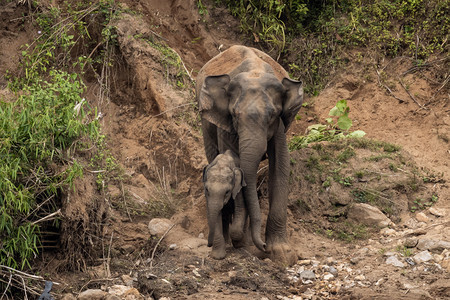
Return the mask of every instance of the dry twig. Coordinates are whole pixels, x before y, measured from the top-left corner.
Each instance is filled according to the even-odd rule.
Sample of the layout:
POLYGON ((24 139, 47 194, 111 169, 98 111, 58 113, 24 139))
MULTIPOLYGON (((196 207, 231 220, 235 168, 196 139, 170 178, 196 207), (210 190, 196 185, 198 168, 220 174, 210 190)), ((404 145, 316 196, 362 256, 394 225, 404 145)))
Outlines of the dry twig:
POLYGON ((154 267, 153 266, 153 262, 156 251, 158 247, 161 242, 165 237, 172 229, 176 224, 174 224, 169 228, 168 228, 164 234, 161 237, 158 241, 153 250, 152 253, 150 260, 150 268, 154 267))
POLYGON ((390 94, 390 95, 396 99, 401 103, 407 102, 406 101, 400 98, 399 98, 396 96, 395 95, 389 87, 381 82, 380 73, 377 68, 376 70, 378 77, 378 81, 379 85, 385 88, 390 94))

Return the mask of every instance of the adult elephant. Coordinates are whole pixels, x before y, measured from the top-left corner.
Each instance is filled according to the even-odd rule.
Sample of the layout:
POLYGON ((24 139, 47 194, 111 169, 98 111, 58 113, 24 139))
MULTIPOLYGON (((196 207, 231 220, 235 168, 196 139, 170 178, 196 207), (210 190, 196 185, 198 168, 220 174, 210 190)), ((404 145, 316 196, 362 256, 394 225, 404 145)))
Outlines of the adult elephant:
POLYGON ((244 198, 248 209, 252 239, 257 248, 270 254, 271 259, 291 264, 296 257, 288 244, 286 227, 289 168, 289 155, 286 142, 286 131, 300 108, 303 100, 303 91, 302 82, 289 79, 287 72, 268 55, 256 49, 243 46, 232 46, 206 63, 197 76, 196 92, 199 109, 201 113, 205 152, 210 164, 218 154, 230 149, 239 155, 247 187, 243 188, 244 198), (260 161, 268 156, 269 162, 269 210, 265 234, 265 243, 261 238, 261 215, 257 192, 257 172, 260 161))

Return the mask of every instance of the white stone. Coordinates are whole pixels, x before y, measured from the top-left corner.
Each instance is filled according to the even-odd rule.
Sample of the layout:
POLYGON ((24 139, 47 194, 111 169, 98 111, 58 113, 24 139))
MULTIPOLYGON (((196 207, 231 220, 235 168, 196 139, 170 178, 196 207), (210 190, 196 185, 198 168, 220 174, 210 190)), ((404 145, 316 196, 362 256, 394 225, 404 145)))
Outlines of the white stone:
POLYGON ((377 208, 368 204, 364 203, 356 203, 349 209, 348 214, 348 218, 357 222, 370 226, 386 227, 393 222, 377 208))
POLYGON ((334 277, 334 275, 330 274, 325 274, 323 277, 323 279, 327 281, 333 279, 334 277))
POLYGON ((161 236, 173 225, 171 221, 167 219, 163 218, 153 218, 149 223, 148 227, 151 235, 161 236))
POLYGON ((406 265, 404 263, 399 260, 396 256, 389 256, 386 260, 386 264, 388 264, 398 267, 402 268, 406 265))
POLYGON ((313 271, 307 270, 304 271, 300 273, 300 278, 303 280, 314 280, 316 277, 313 271))
POLYGON ((386 228, 381 229, 380 232, 383 236, 395 236, 397 232, 396 231, 396 230, 389 228, 386 227, 386 228))
POLYGON ((355 280, 362 281, 364 281, 366 279, 364 275, 360 274, 362 275, 359 275, 355 276, 355 280))
POLYGON ((429 212, 433 215, 439 217, 444 217, 446 215, 446 211, 443 209, 431 207, 430 209, 429 207, 429 212))
POLYGON ((429 261, 433 259, 433 257, 430 253, 429 251, 425 250, 413 256, 414 261, 418 264, 420 263, 429 261))
POLYGON ((78 295, 77 299, 80 300, 103 300, 106 295, 109 294, 104 291, 99 289, 90 289, 85 291, 84 291, 78 295))
POLYGON ((422 212, 418 212, 415 216, 416 220, 420 222, 428 223, 430 220, 426 214, 422 212))

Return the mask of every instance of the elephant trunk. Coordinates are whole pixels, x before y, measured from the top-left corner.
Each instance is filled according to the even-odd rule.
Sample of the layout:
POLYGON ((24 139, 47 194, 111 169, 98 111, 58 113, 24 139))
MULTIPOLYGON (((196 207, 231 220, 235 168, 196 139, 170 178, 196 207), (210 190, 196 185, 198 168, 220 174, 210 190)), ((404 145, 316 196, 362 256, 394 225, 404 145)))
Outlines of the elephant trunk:
POLYGON ((207 207, 207 216, 209 229, 208 242, 208 247, 212 247, 214 242, 215 236, 216 227, 218 226, 217 222, 219 222, 219 218, 221 214, 222 205, 212 205, 212 204, 208 202, 207 207))
POLYGON ((250 226, 252 235, 252 239, 256 247, 262 251, 266 251, 266 245, 261 238, 261 219, 260 206, 257 194, 257 172, 261 159, 265 154, 267 149, 266 134, 258 134, 252 133, 252 138, 246 139, 244 135, 240 135, 240 155, 241 165, 247 185, 243 190, 244 194, 244 198, 247 204, 248 212, 250 219, 250 226), (255 140, 255 136, 260 138, 259 140, 255 140))

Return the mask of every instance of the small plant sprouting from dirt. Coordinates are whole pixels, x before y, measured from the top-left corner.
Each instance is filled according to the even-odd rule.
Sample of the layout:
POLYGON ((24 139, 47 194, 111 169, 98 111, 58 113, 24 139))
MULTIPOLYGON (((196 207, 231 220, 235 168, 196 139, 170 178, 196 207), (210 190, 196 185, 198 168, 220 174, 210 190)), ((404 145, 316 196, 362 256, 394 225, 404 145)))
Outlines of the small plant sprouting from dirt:
POLYGON ((413 213, 430 207, 434 205, 438 200, 439 199, 437 195, 433 194, 430 198, 427 199, 423 198, 416 198, 411 205, 410 210, 413 213))
MULTIPOLYGON (((350 110, 345 99, 344 99, 337 102, 336 106, 331 109, 329 113, 330 118, 326 118, 327 125, 319 124, 312 125, 308 127, 308 134, 305 136, 294 136, 289 143, 289 150, 291 151, 300 149, 305 147, 311 143, 323 141, 334 141, 345 138, 361 138, 366 134, 360 130, 349 132, 350 127, 352 126, 352 122, 348 115, 350 110)), ((346 159, 352 153, 348 150, 346 159)))

